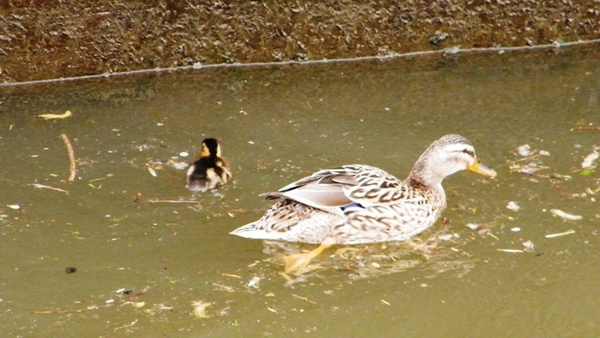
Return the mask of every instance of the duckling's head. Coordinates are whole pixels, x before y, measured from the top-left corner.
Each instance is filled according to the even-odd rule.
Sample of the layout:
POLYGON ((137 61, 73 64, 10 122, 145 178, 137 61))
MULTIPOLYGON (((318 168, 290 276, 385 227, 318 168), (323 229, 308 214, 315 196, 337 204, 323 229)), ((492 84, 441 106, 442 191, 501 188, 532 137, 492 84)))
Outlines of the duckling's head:
POLYGON ((446 135, 435 141, 428 147, 418 160, 410 173, 409 177, 422 183, 432 186, 438 185, 446 177, 460 170, 469 170, 490 178, 496 177, 496 172, 492 169, 479 162, 472 144, 465 138, 459 135, 454 134, 446 135))
POLYGON ((220 157, 221 155, 221 150, 220 145, 216 139, 212 138, 207 138, 203 140, 201 148, 200 156, 203 157, 220 157))

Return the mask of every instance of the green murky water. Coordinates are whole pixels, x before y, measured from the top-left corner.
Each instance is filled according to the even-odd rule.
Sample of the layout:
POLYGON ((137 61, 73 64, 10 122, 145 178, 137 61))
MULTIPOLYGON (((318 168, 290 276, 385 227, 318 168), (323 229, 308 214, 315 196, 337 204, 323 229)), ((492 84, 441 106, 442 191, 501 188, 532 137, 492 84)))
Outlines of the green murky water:
POLYGON ((286 335, 365 337, 498 337, 521 336, 587 337, 600 335, 600 240, 599 175, 595 172, 581 172, 581 161, 600 144, 598 130, 578 130, 600 123, 600 65, 597 51, 523 62, 518 55, 470 57, 418 66, 417 61, 214 71, 10 89, 0 87, 0 146, 2 150, 0 185, 0 239, 1 243, 0 316, 3 334, 13 337, 87 336, 202 337, 280 337, 286 335), (269 204, 256 195, 279 188, 318 169, 356 162, 379 166, 403 179, 428 143, 447 133, 461 133, 473 142, 481 159, 499 173, 494 181, 463 171, 444 181, 449 200, 448 226, 438 225, 415 241, 433 239, 425 253, 400 244, 331 248, 313 264, 315 269, 289 282, 280 275, 282 251, 315 247, 311 245, 284 247, 231 236, 228 232, 261 216, 269 204), (236 179, 217 194, 189 194, 185 189, 184 170, 175 169, 171 163, 192 161, 192 156, 181 158, 180 152, 196 153, 203 137, 219 137, 236 179), (76 182, 68 184, 69 158, 60 134, 65 134, 73 143, 78 169, 76 182), (580 221, 567 221, 551 216, 550 208, 582 216, 580 221), (47 122, 36 115, 72 111, 73 117, 47 122), (192 302, 210 303, 203 314, 193 312, 192 302), (517 147, 528 144, 533 157, 519 156, 517 147), (517 173, 525 166, 537 165, 534 176, 517 173), (509 252, 524 249, 527 241, 533 244, 532 252, 509 252), (505 206, 514 201, 521 209, 512 212, 505 206), (66 267, 76 267, 76 273, 65 273, 66 267))

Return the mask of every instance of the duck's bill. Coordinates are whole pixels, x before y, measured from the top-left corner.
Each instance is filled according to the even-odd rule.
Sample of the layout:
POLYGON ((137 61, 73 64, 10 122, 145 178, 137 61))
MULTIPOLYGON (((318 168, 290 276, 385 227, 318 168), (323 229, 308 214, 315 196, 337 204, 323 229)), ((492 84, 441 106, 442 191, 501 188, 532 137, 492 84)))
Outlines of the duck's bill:
POLYGON ((487 177, 492 178, 496 177, 496 172, 492 169, 481 163, 477 160, 475 160, 475 162, 466 169, 479 174, 480 174, 487 177))

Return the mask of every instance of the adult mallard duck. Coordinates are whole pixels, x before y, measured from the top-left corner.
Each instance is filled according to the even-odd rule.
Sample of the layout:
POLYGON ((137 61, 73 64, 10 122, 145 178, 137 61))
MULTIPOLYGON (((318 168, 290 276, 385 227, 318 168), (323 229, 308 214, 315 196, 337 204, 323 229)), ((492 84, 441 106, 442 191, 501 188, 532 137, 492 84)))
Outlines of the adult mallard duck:
POLYGON ((284 187, 277 192, 264 194, 267 199, 283 198, 271 207, 259 220, 236 229, 231 234, 248 238, 310 243, 321 243, 320 247, 308 253, 286 257, 286 272, 294 271, 307 265, 311 258, 333 244, 355 244, 391 241, 403 241, 422 232, 434 224, 446 206, 446 196, 441 184, 444 178, 458 171, 466 169, 490 177, 496 177, 495 171, 480 163, 470 142, 462 136, 453 134, 444 136, 432 143, 418 159, 406 180, 402 181, 381 169, 365 165, 348 165, 319 171, 284 187))
POLYGON ((226 161, 221 156, 221 148, 219 142, 213 138, 208 138, 203 140, 199 159, 197 160, 188 168, 186 176, 187 180, 186 188, 191 191, 196 192, 200 191, 204 192, 208 190, 213 189, 228 182, 232 175, 230 170, 227 165, 226 161))

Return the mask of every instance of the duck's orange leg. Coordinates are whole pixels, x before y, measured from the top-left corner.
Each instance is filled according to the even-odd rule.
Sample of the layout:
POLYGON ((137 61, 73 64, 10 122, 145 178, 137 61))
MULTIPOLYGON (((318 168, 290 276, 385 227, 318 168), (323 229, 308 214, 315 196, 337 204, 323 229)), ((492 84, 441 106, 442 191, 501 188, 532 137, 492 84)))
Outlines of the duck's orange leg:
POLYGON ((335 239, 331 237, 327 237, 321 244, 319 247, 307 253, 301 253, 288 256, 284 256, 285 266, 285 272, 288 273, 295 272, 307 266, 313 258, 319 255, 323 251, 336 243, 335 239))

